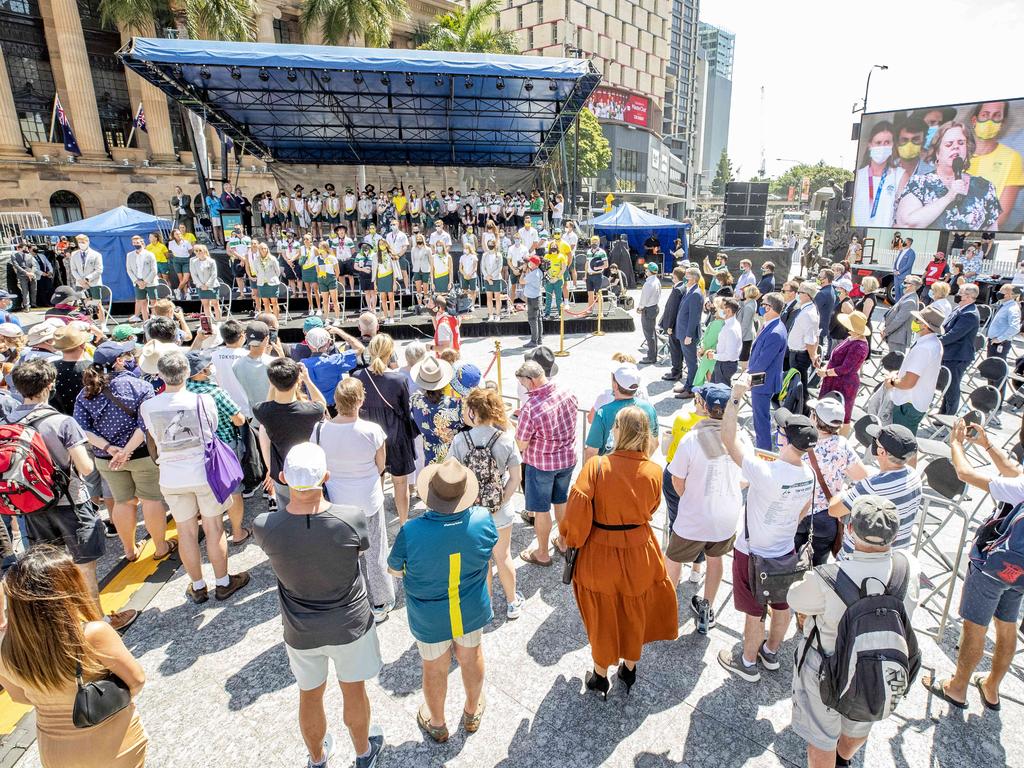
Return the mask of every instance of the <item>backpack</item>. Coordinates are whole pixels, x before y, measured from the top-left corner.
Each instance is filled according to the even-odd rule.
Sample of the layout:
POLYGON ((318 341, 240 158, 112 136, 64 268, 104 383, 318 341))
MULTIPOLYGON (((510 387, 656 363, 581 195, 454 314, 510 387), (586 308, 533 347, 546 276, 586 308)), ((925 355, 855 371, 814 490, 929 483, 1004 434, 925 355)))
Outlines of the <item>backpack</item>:
POLYGON ((69 473, 60 468, 54 461, 40 433, 35 427, 43 420, 59 413, 51 407, 40 407, 21 421, 0 424, 0 514, 8 515, 36 513, 54 508, 67 493, 70 479, 69 473))
POLYGON ((497 511, 501 503, 504 489, 503 477, 492 449, 502 433, 496 430, 494 434, 485 445, 476 445, 469 431, 463 433, 469 447, 463 463, 478 480, 479 491, 475 504, 486 508, 493 513, 497 511))
POLYGON ((828 586, 843 600, 846 610, 838 626, 835 652, 827 657, 822 650, 816 625, 806 642, 799 666, 803 664, 808 649, 814 641, 822 659, 819 675, 819 691, 825 706, 856 722, 875 722, 887 718, 907 693, 920 668, 921 657, 917 641, 903 602, 909 579, 909 565, 905 555, 896 551, 893 556, 892 574, 882 594, 868 594, 834 563, 815 568, 828 586))
POLYGON ((790 368, 784 377, 778 397, 779 407, 785 408, 792 413, 802 413, 805 399, 803 384, 800 378, 798 369, 790 368))

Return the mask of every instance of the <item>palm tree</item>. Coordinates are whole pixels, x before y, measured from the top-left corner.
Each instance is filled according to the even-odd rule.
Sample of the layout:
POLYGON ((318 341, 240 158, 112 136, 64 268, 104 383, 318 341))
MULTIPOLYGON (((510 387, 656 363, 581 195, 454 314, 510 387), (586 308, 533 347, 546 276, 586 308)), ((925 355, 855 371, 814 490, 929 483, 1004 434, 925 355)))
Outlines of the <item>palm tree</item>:
POLYGON ((355 36, 361 35, 365 44, 370 47, 388 47, 391 42, 393 23, 409 18, 409 10, 406 0, 303 0, 300 22, 304 33, 318 28, 322 33, 325 43, 334 45, 350 43, 355 36))
POLYGON ((257 0, 170 0, 169 5, 167 0, 100 0, 99 9, 103 24, 112 25, 136 34, 152 34, 154 19, 171 13, 180 35, 196 39, 216 39, 238 41, 253 41, 256 37, 256 18, 261 11, 257 0))
POLYGON ((519 54, 518 40, 514 33, 497 29, 495 21, 501 5, 499 0, 481 0, 467 8, 457 8, 436 18, 430 26, 426 40, 417 47, 428 50, 472 52, 502 54, 519 54))

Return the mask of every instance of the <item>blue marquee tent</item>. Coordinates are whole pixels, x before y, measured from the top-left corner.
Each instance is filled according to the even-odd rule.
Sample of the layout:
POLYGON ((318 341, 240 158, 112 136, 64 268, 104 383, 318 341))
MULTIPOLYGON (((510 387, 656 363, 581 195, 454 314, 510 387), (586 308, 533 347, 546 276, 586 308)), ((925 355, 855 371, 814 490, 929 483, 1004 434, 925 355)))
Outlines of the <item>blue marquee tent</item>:
POLYGON ((670 271, 674 266, 672 247, 676 238, 681 238, 684 252, 688 255, 688 233, 691 225, 645 211, 627 202, 613 208, 613 210, 581 223, 585 226, 592 226, 596 234, 605 236, 609 242, 625 233, 630 246, 642 255, 644 251, 644 242, 653 232, 660 242, 665 258, 665 272, 670 271))
POLYGON ((59 237, 63 235, 71 239, 81 233, 90 237, 90 246, 103 255, 103 283, 111 288, 114 300, 121 301, 134 300, 133 286, 126 273, 125 256, 132 248, 131 239, 135 234, 147 239, 150 232, 159 231, 166 237, 173 225, 171 221, 140 212, 123 205, 87 219, 45 228, 26 230, 24 234, 32 236, 59 237))
POLYGON ((133 38, 118 54, 124 65, 197 114, 250 153, 286 163, 531 167, 545 164, 600 81, 600 74, 588 59, 277 44, 258 44, 182 39, 133 38))

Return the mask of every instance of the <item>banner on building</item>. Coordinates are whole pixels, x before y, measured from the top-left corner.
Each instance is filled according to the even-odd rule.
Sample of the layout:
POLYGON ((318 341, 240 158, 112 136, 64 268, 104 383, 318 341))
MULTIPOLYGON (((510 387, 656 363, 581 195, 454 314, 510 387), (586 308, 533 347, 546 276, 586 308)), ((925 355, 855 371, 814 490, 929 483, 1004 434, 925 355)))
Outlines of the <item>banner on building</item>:
POLYGON ((647 128, 649 123, 649 99, 626 91, 602 87, 595 90, 587 103, 587 107, 598 119, 607 120, 614 120, 647 128))
POLYGON ((805 176, 801 180, 801 200, 805 201, 809 200, 810 196, 810 185, 811 181, 810 178, 805 176))

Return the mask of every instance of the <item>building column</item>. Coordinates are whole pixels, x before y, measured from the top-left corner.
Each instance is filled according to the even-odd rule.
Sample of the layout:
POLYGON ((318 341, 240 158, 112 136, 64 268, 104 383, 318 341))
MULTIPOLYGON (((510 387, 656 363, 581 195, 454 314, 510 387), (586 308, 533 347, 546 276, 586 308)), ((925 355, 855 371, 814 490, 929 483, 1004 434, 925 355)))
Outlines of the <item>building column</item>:
MULTIPOLYGON (((133 118, 141 100, 146 120, 146 133, 136 129, 135 135, 139 140, 139 147, 148 144, 151 161, 155 163, 170 163, 177 162, 177 156, 174 150, 172 133, 170 127, 170 114, 166 97, 162 92, 126 67, 125 73, 132 104, 133 118)), ((155 36, 155 25, 151 24, 149 28, 142 31, 142 36, 151 37, 155 36)), ((127 43, 133 36, 122 29, 121 34, 122 42, 127 43)))
POLYGON ((106 159, 107 155, 99 119, 97 101, 80 18, 75 0, 39 0, 50 58, 62 104, 69 118, 78 144, 84 159, 106 159))
POLYGON ((7 70, 2 48, 0 46, 0 156, 24 156, 26 153, 15 104, 13 98, 12 89, 7 70))
POLYGON ((275 43, 275 37, 273 25, 273 21, 280 18, 281 13, 279 8, 275 7, 271 7, 269 3, 264 3, 262 12, 257 16, 257 42, 262 43, 275 43))

